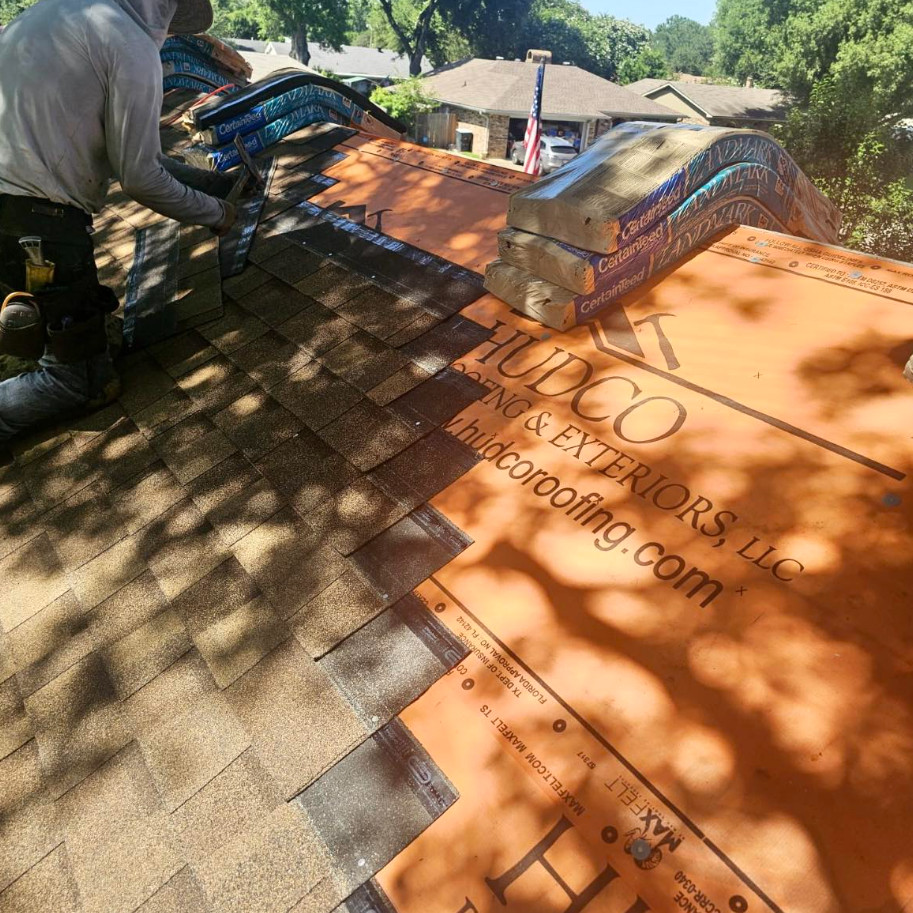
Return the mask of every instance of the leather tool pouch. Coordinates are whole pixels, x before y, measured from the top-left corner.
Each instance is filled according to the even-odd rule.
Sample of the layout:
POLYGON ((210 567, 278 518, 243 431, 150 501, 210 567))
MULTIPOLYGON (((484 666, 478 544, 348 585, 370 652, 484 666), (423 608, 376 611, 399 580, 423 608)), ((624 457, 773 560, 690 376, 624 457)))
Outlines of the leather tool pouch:
MULTIPOLYGON (((0 317, 0 355, 6 355, 30 361, 37 361, 44 352, 46 336, 46 330, 45 323, 39 311, 35 308, 35 323, 17 326, 9 325, 0 317)), ((3 303, 4 308, 9 304, 21 301, 34 305, 34 297, 25 293, 15 293, 8 296, 3 303)))
POLYGON ((93 281, 88 280, 63 287, 49 287, 35 293, 46 322, 47 332, 47 352, 62 363, 69 364, 103 354, 107 347, 107 338, 105 326, 105 315, 118 309, 118 300, 112 290, 93 281))

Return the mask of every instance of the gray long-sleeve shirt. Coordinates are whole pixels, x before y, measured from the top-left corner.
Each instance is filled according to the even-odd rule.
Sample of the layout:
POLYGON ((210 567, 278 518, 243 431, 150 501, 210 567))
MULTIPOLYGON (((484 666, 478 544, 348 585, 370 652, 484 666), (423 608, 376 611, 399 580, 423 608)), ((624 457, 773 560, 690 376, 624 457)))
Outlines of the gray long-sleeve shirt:
POLYGON ((111 177, 119 180, 126 194, 154 211, 184 223, 216 226, 225 215, 221 201, 183 186, 162 167, 159 122, 162 100, 162 69, 159 53, 178 0, 41 0, 11 23, 0 36, 0 193, 41 197, 96 213, 102 206, 111 177))

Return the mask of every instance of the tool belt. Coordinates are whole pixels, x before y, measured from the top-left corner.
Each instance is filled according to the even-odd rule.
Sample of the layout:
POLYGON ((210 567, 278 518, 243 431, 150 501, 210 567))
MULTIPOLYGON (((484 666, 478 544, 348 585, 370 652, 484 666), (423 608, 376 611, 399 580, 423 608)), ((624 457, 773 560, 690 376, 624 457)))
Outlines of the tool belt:
MULTIPOLYGON (((36 282, 26 286, 34 291, 20 292, 22 278, 13 278, 15 270, 8 273, 6 283, 17 293, 6 301, 19 305, 4 318, 0 311, 0 352, 35 361, 45 353, 64 363, 74 363, 102 354, 106 349, 105 316, 118 308, 117 298, 111 290, 99 284, 92 257, 92 243, 87 231, 92 223, 92 217, 79 208, 40 198, 0 194, 0 234, 8 240, 23 235, 39 235, 45 239, 50 259, 57 260, 55 249, 66 262, 57 264, 55 285, 53 265, 49 263, 50 273, 42 279, 50 282, 39 289, 36 282), (32 302, 38 313, 36 318, 28 313, 27 302, 32 302)), ((25 266, 25 281, 29 283, 29 267, 36 272, 33 264, 25 266)), ((7 249, 17 242, 7 241, 7 249)))
POLYGON ((0 353, 30 360, 38 360, 45 352, 65 364, 79 362, 104 353, 107 347, 105 316, 118 308, 118 300, 112 290, 89 279, 63 287, 48 287, 32 293, 17 293, 8 297, 3 307, 25 301, 33 304, 37 311, 37 319, 25 327, 6 326, 0 310, 0 353))
POLYGON ((53 220, 59 232, 72 232, 84 233, 92 224, 92 217, 83 210, 77 207, 37 197, 0 194, 0 215, 5 223, 11 226, 22 226, 11 229, 21 234, 30 234, 34 229, 33 221, 36 217, 53 220))

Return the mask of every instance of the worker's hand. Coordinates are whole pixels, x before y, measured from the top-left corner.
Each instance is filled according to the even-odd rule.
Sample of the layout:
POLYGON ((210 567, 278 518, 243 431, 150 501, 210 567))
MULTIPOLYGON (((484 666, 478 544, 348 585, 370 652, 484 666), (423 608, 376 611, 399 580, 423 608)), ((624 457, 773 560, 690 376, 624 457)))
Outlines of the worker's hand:
POLYGON ((235 206, 231 203, 227 201, 222 201, 222 205, 224 209, 224 215, 222 221, 211 229, 218 237, 223 237, 228 234, 235 222, 237 217, 237 212, 235 206))

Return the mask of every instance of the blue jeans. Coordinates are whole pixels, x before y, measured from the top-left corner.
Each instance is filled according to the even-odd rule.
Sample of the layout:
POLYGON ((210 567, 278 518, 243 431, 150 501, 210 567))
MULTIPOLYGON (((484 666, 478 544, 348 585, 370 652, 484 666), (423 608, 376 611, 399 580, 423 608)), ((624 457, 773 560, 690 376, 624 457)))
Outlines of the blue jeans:
POLYGON ((48 354, 40 360, 38 370, 16 376, 0 383, 0 443, 29 428, 82 411, 94 401, 103 397, 106 385, 117 378, 108 352, 88 360, 65 365, 48 354))

